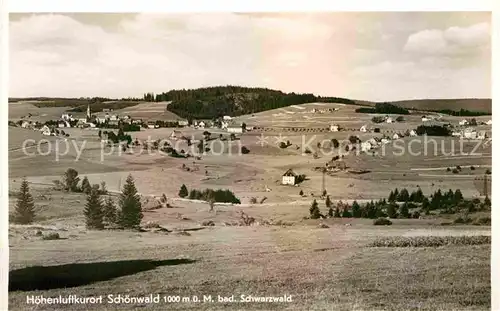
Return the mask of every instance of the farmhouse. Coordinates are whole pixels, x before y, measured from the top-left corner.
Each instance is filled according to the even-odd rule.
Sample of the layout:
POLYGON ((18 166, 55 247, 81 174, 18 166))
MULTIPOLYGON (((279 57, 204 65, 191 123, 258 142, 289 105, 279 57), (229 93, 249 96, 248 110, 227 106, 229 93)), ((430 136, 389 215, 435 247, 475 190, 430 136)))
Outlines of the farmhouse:
POLYGON ((460 131, 453 131, 451 135, 455 137, 460 137, 462 136, 462 132, 460 131))
POLYGON ((489 120, 485 123, 488 125, 492 125, 492 120, 489 120))
POLYGON ((382 144, 386 144, 390 143, 390 139, 386 138, 382 138, 381 141, 382 144))
POLYGON ((295 185, 296 183, 297 176, 293 170, 291 169, 289 169, 283 174, 282 179, 282 184, 285 185, 295 185))
POLYGON ((393 123, 394 121, 391 117, 387 117, 385 121, 387 123, 393 123))
POLYGON ((472 128, 466 128, 462 133, 462 137, 468 139, 476 139, 477 137, 477 132, 472 128))
POLYGON ((339 130, 339 125, 333 124, 331 124, 330 127, 330 132, 338 132, 339 130))
POLYGON ((196 125, 200 128, 205 128, 206 125, 204 121, 201 121, 196 125))
POLYGON ((401 137, 398 133, 395 133, 392 138, 395 140, 398 139, 402 138, 401 137))
POLYGON ((360 129, 361 132, 367 132, 367 126, 365 125, 363 125, 360 129))
POLYGON ((416 131, 412 129, 409 133, 409 136, 413 137, 417 136, 417 132, 416 131))
POLYGON ((178 125, 181 126, 188 126, 189 124, 188 120, 178 120, 178 125))
POLYGON ((464 120, 459 121, 459 125, 464 126, 464 125, 468 125, 469 123, 466 119, 462 119, 464 120))
POLYGON ((26 121, 23 121, 21 125, 22 128, 28 128, 30 126, 30 122, 26 121))
POLYGON ((426 122, 431 120, 431 118, 427 116, 422 116, 421 120, 422 122, 426 122))
POLYGON ((228 121, 232 120, 232 117, 230 116, 225 115, 224 117, 223 115, 223 120, 228 121))
POLYGON ((232 124, 227 126, 227 132, 232 133, 243 133, 243 126, 241 125, 232 124))
POLYGON ((61 117, 62 120, 67 121, 72 121, 73 119, 72 115, 70 114, 62 114, 61 117))

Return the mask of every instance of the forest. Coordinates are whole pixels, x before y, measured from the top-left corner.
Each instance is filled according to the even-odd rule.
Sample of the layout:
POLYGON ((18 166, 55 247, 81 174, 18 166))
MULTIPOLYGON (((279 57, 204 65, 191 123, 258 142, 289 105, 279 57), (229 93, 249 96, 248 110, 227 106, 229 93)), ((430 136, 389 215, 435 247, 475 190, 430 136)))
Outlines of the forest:
POLYGON ((225 115, 236 116, 255 113, 272 109, 280 108, 292 105, 297 105, 312 102, 325 102, 334 103, 355 104, 350 99, 331 97, 322 97, 311 94, 287 93, 275 90, 264 88, 253 88, 237 86, 219 86, 194 89, 172 90, 165 93, 158 94, 150 93, 144 94, 144 100, 153 102, 172 101, 166 109, 186 119, 214 119, 225 115))

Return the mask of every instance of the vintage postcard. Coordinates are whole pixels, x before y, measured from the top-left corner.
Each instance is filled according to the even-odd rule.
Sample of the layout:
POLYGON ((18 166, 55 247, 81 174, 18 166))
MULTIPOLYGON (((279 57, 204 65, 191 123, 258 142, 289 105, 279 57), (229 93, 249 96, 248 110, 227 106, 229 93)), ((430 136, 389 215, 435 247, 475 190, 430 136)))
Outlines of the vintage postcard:
POLYGON ((9 13, 8 181, 9 310, 491 310, 490 258, 491 254, 492 146, 492 12, 282 12, 86 13, 9 13))

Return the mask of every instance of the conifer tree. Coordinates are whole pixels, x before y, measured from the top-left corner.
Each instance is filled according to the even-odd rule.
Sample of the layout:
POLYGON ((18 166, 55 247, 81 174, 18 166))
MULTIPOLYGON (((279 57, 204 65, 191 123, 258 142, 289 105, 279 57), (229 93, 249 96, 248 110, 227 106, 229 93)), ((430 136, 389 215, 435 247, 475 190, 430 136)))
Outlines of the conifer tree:
POLYGON ((137 191, 132 175, 128 175, 128 176, 122 190, 119 200, 120 213, 119 214, 120 217, 119 222, 124 228, 128 228, 133 229, 139 228, 142 218, 143 218, 141 202, 140 201, 140 196, 137 191))
POLYGON ((103 219, 103 210, 102 203, 98 187, 92 187, 90 192, 87 196, 87 202, 85 206, 84 213, 86 221, 86 225, 87 229, 95 229, 100 230, 104 228, 103 219))
POLYGON ((463 200, 463 196, 460 190, 461 189, 456 189, 455 193, 454 194, 454 199, 456 203, 458 203, 462 201, 463 200))
POLYGON ((326 197, 325 203, 326 207, 330 208, 332 207, 332 203, 330 199, 330 197, 328 194, 326 197))
POLYGON ((105 223, 109 225, 114 224, 117 222, 117 210, 114 202, 112 198, 108 197, 109 198, 106 198, 103 210, 103 219, 105 223))
POLYGON ((334 213, 334 217, 336 218, 340 218, 341 216, 340 211, 338 207, 336 207, 334 213))
POLYGON ((309 210, 310 212, 310 218, 313 219, 317 219, 321 217, 321 214, 318 205, 317 201, 314 199, 312 204, 309 210))
POLYGON ((404 202, 399 208, 399 216, 402 218, 409 218, 410 214, 409 216, 408 202, 404 202))
POLYGON ((330 206, 328 210, 328 217, 334 217, 334 211, 332 207, 330 206))
POLYGON ((361 216, 361 208, 359 204, 358 204, 356 200, 355 200, 352 205, 352 217, 356 218, 360 218, 361 216))
POLYGON ((178 194, 179 196, 179 197, 183 198, 189 195, 187 187, 183 184, 180 189, 178 194))
POLYGON ((390 203, 387 207, 387 216, 390 218, 396 218, 397 214, 396 210, 397 204, 393 203, 390 203))
POLYGON ((21 184, 20 191, 18 192, 16 206, 15 205, 14 221, 15 223, 24 224, 29 224, 33 222, 35 214, 34 203, 33 198, 29 191, 29 186, 27 180, 24 178, 21 184))

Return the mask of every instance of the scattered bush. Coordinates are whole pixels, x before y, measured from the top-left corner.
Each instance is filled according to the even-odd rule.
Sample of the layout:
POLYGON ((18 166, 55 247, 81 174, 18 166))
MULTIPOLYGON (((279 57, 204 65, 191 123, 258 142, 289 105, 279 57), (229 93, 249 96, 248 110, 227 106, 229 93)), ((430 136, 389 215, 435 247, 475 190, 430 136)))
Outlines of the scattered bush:
POLYGON ((478 217, 480 218, 476 218, 473 223, 475 225, 491 225, 491 217, 478 217))
POLYGON ((379 218, 375 220, 374 220, 373 224, 376 225, 392 225, 392 221, 388 220, 390 219, 384 218, 379 218))
POLYGON ((456 224, 467 224, 472 222, 472 219, 470 217, 464 216, 459 216, 458 218, 454 219, 453 223, 456 224))
POLYGON ((214 221, 210 220, 207 220, 203 221, 201 225, 204 226, 215 226, 215 225, 214 221))
POLYGON ((458 174, 459 172, 459 170, 455 168, 452 170, 453 175, 454 174, 458 174))
POLYGON ((59 233, 55 232, 50 232, 46 234, 45 233, 42 237, 42 240, 56 240, 60 239, 60 237, 59 233))
POLYGON ((380 238, 371 243, 369 246, 374 247, 437 247, 451 245, 474 245, 491 244, 491 236, 421 236, 419 237, 390 237, 380 238))
POLYGON ((250 203, 252 204, 256 204, 257 203, 257 199, 255 197, 251 197, 253 198, 250 198, 250 203))

